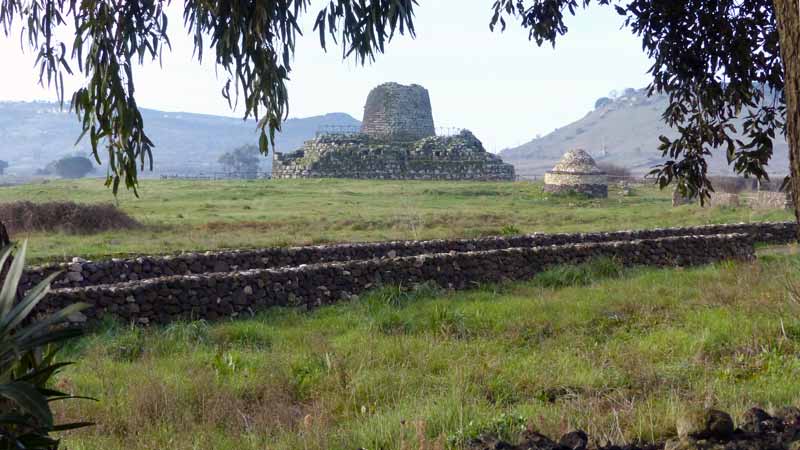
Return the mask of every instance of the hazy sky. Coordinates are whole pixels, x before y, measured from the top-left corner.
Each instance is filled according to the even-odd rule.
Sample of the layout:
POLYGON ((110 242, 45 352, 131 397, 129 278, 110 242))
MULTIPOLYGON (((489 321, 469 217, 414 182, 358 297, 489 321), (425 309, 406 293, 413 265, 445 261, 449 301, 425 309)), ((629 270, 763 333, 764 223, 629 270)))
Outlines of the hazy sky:
MULTIPOLYGON (((513 22, 504 33, 488 31, 492 0, 420 0, 416 16, 417 38, 401 37, 394 40, 376 62, 363 67, 351 60, 343 61, 340 47, 330 47, 328 53, 322 51, 312 28, 317 6, 309 10, 305 34, 298 44, 289 87, 291 117, 302 117, 340 111, 361 119, 364 101, 371 88, 386 81, 421 84, 430 91, 436 126, 470 128, 492 152, 519 144, 580 118, 592 109, 594 101, 614 89, 645 86, 649 80, 646 71, 650 64, 641 49, 641 42, 626 29, 620 29, 621 19, 611 8, 594 7, 567 22, 571 31, 553 48, 549 46, 539 48, 527 40, 527 33, 513 22)), ((136 71, 137 102, 144 108, 235 116, 219 93, 226 77, 216 75, 210 51, 202 67, 192 59, 192 44, 182 27, 181 1, 170 6, 170 36, 174 49, 163 57, 163 69, 156 64, 147 64, 136 71)), ((17 33, 12 38, 0 40, 4 68, 0 88, 0 100, 54 100, 54 92, 38 87, 33 53, 20 51, 17 33)), ((82 81, 78 78, 69 81, 68 89, 75 89, 82 81)))

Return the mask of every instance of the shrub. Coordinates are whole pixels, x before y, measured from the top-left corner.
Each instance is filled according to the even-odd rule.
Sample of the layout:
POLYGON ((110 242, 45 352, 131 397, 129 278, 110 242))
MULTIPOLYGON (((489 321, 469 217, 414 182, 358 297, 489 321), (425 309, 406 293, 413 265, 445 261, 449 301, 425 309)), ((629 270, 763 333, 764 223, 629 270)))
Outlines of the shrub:
POLYGON ((512 224, 507 224, 502 227, 500 231, 500 234, 504 236, 517 236, 522 234, 521 230, 519 228, 512 224))
POLYGON ((137 228, 141 226, 138 222, 111 204, 81 204, 73 202, 54 202, 36 203, 25 201, 10 202, 0 204, 0 222, 4 222, 10 234, 22 232, 62 232, 78 234, 86 234, 110 230, 137 228))
POLYGON ((53 169, 54 173, 63 178, 68 178, 72 179, 77 178, 82 178, 94 170, 94 167, 91 160, 85 157, 79 156, 75 156, 71 157, 65 157, 55 162, 52 169, 53 169))
MULTIPOLYGON (((51 315, 32 321, 29 316, 37 305, 49 291, 50 283, 57 274, 53 274, 31 290, 17 302, 17 291, 24 265, 26 246, 25 242, 10 265, 0 293, 0 412, 0 449, 57 449, 58 440, 49 435, 53 432, 72 429, 88 425, 84 423, 55 425, 50 402, 74 397, 51 388, 51 379, 58 371, 69 363, 53 362, 59 344, 82 333, 78 328, 65 326, 67 318, 85 308, 86 304, 73 304, 51 315)), ((0 251, 0 272, 5 267, 11 253, 11 245, 0 251)))

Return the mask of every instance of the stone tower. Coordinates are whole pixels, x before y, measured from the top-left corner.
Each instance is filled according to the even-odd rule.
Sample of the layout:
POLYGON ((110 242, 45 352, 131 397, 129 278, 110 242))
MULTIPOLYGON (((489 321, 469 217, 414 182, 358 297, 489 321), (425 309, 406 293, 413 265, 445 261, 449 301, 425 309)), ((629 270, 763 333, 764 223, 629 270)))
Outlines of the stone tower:
POLYGON ((386 83, 376 87, 369 93, 364 110, 361 132, 375 138, 386 139, 394 141, 415 141, 435 135, 435 130, 429 93, 424 87, 417 85, 406 86, 396 83, 386 83))

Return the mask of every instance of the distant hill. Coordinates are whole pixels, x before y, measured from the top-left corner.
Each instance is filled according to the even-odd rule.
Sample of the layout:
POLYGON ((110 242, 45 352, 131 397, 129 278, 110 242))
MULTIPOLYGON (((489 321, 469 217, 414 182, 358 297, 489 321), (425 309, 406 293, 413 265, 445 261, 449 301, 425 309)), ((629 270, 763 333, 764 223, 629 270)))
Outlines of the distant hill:
MULTIPOLYGON (((153 152, 155 173, 177 173, 181 174, 220 171, 217 159, 221 154, 243 144, 256 144, 258 136, 255 123, 229 117, 142 109, 146 130, 156 146, 153 152)), ((80 127, 75 115, 66 108, 62 111, 57 104, 45 102, 0 102, 0 159, 11 163, 7 173, 16 174, 29 174, 60 157, 77 153, 87 154, 90 149, 87 138, 75 147, 74 142, 80 134, 80 127)), ((346 113, 332 113, 326 115, 303 118, 290 119, 284 123, 283 130, 277 138, 277 148, 279 152, 293 151, 301 146, 304 141, 313 138, 317 130, 323 125, 344 126, 357 126, 361 123, 346 113)), ((263 171, 271 168, 271 158, 264 158, 263 171)), ((146 171, 145 176, 154 174, 146 171)))
MULTIPOLYGON (((668 103, 666 96, 647 97, 645 90, 629 90, 620 97, 599 102, 598 107, 579 120, 520 146, 503 150, 500 154, 504 161, 514 164, 519 175, 539 175, 550 169, 568 149, 584 148, 599 162, 606 162, 627 167, 636 173, 645 173, 662 160, 658 148, 660 135, 676 137, 677 131, 667 128, 661 117, 668 103)), ((781 136, 775 146, 775 150, 769 172, 782 175, 788 173, 788 145, 781 136)), ((713 174, 731 174, 723 150, 715 154, 709 166, 713 174)))

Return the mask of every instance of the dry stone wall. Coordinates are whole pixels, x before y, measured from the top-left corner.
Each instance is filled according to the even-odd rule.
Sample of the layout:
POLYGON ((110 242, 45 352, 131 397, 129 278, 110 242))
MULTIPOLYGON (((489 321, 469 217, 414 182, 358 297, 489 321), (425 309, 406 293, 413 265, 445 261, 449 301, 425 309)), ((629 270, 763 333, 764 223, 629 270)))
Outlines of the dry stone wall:
POLYGON ((703 236, 738 233, 750 236, 755 243, 782 244, 796 241, 798 231, 796 222, 753 223, 726 224, 613 232, 538 234, 504 237, 492 237, 473 239, 410 241, 396 241, 262 249, 191 253, 169 256, 154 256, 93 262, 75 259, 72 263, 54 264, 28 268, 23 275, 21 284, 25 291, 55 271, 63 272, 53 285, 57 288, 80 287, 142 280, 167 276, 231 272, 332 262, 413 256, 438 253, 479 251, 587 243, 596 243, 682 236, 703 236))
POLYGON ((513 165, 504 163, 499 157, 486 151, 480 141, 470 132, 466 130, 457 135, 445 137, 432 136, 413 142, 380 139, 364 134, 342 136, 323 135, 305 143, 300 150, 287 154, 278 154, 273 164, 272 177, 282 179, 307 178, 340 178, 408 180, 455 180, 510 181, 516 179, 513 165))
POLYGON ((784 192, 768 191, 759 191, 753 199, 752 198, 748 205, 755 209, 793 209, 793 203, 789 194, 784 192))
POLYGON ((721 192, 711 192, 710 197, 705 205, 707 207, 739 207, 741 204, 740 199, 738 194, 729 193, 721 192))
POLYGON ((669 237, 653 239, 514 248, 496 250, 452 252, 340 262, 323 263, 271 269, 257 269, 234 272, 162 277, 116 284, 54 290, 40 305, 39 312, 51 311, 76 302, 87 302, 90 306, 77 321, 94 321, 108 316, 140 324, 165 323, 184 318, 212 320, 248 314, 273 306, 303 306, 311 308, 350 298, 381 284, 411 285, 430 281, 446 288, 463 289, 479 283, 529 279, 552 265, 581 263, 597 257, 612 257, 624 265, 687 266, 708 263, 725 259, 748 260, 754 258, 753 239, 744 233, 719 235, 669 237))
POLYGON ((396 141, 414 141, 435 135, 435 130, 429 93, 424 87, 417 85, 404 86, 397 83, 386 83, 376 87, 369 93, 364 110, 361 132, 372 137, 396 141))

